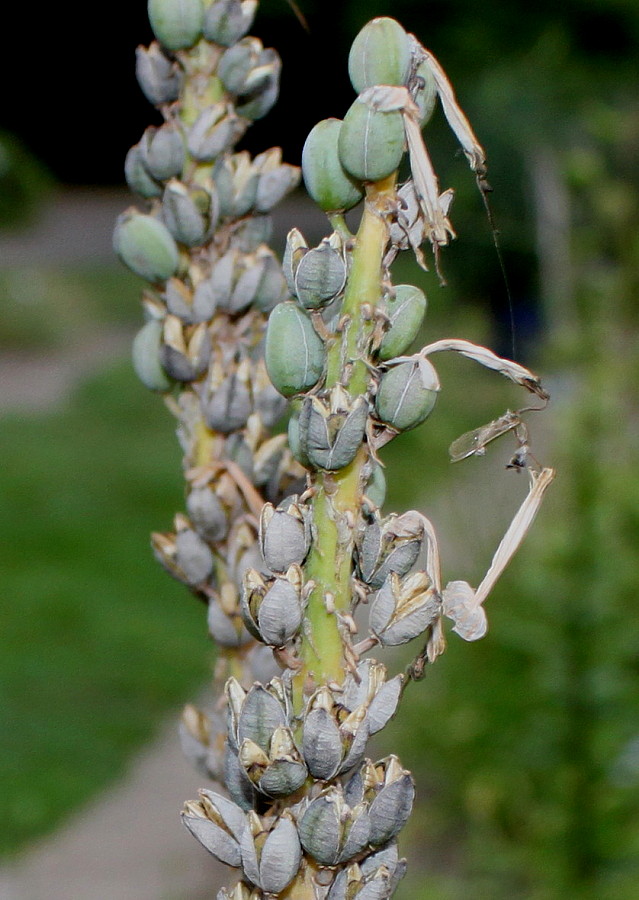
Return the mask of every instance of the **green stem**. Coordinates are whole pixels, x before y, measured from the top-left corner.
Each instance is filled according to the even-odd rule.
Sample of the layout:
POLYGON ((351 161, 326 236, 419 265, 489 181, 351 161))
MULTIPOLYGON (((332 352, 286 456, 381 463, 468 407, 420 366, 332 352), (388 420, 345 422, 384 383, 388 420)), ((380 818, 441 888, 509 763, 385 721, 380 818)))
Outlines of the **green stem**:
MULTIPOLYGON (((315 583, 308 600, 305 628, 300 653, 302 666, 295 679, 294 690, 297 706, 301 705, 303 687, 309 681, 315 684, 331 681, 342 682, 345 672, 345 661, 337 614, 347 613, 350 607, 353 566, 354 523, 359 515, 362 491, 363 467, 368 459, 368 448, 363 444, 353 462, 335 473, 319 472, 314 477, 315 497, 313 503, 314 540, 305 568, 305 579, 315 583)), ((380 300, 383 257, 388 239, 388 228, 385 214, 388 202, 395 194, 395 175, 369 187, 364 212, 356 238, 353 260, 342 307, 341 328, 337 338, 328 349, 326 389, 342 384, 353 398, 367 393, 371 376, 368 363, 370 341, 375 325, 374 311, 380 300)))

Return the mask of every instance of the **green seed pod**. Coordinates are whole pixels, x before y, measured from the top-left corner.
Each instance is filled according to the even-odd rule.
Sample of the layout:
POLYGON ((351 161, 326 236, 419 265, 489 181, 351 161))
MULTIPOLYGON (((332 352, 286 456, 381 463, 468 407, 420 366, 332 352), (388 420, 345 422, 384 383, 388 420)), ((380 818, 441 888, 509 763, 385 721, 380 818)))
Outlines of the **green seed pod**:
POLYGON ((338 143, 343 121, 335 118, 330 118, 319 122, 310 132, 305 142, 302 154, 302 170, 307 192, 323 211, 349 210, 359 203, 364 194, 363 187, 346 172, 339 158, 338 143))
POLYGON ((435 371, 430 363, 424 360, 401 363, 387 371, 381 378, 375 402, 376 411, 381 421, 400 431, 410 430, 423 422, 431 412, 436 402, 439 384, 435 371))
POLYGON ((318 247, 308 251, 299 262, 295 274, 295 293, 301 305, 307 309, 317 309, 326 305, 334 299, 344 286, 346 279, 346 267, 341 254, 332 245, 326 237, 318 247))
POLYGON ((289 397, 309 389, 315 385, 323 372, 325 359, 325 348, 314 328, 310 319, 297 303, 288 301, 277 305, 270 315, 266 333, 265 350, 265 362, 270 379, 277 390, 284 396, 289 397))
POLYGON ((416 87, 414 93, 414 100, 419 110, 419 117, 422 127, 428 122, 431 117, 434 110, 437 98, 437 87, 431 70, 427 62, 423 61, 417 68, 415 75, 415 79, 416 87))
POLYGON ((149 389, 154 391, 163 392, 169 391, 173 383, 162 367, 160 360, 160 349, 162 341, 163 324, 158 320, 150 320, 138 332, 133 342, 133 349, 132 353, 134 370, 142 383, 149 389))
POLYGON ((388 17, 380 17, 372 20, 365 25, 354 40, 349 53, 348 65, 349 77, 357 94, 374 85, 404 85, 410 72, 411 58, 411 41, 407 33, 397 21, 388 17))
POLYGON ((373 471, 366 484, 365 491, 365 497, 378 509, 382 507, 384 503, 386 495, 386 480, 384 470, 380 464, 375 463, 373 467, 373 471))
POLYGON ((409 347, 419 331, 427 308, 427 300, 423 292, 417 287, 410 285, 398 285, 395 289, 395 297, 386 300, 386 312, 389 317, 389 327, 383 337, 378 352, 379 359, 388 360, 400 355, 409 347))
POLYGON ((148 15, 154 34, 163 46, 170 50, 186 49, 191 47, 197 42, 201 35, 204 21, 204 9, 202 0, 148 0, 148 15))
POLYGON ((341 163, 350 175, 364 181, 378 181, 388 176, 398 168, 404 152, 405 135, 401 110, 395 109, 388 111, 374 109, 367 103, 358 98, 351 106, 344 119, 338 139, 339 156, 341 163))
POLYGON ((166 281, 177 271, 179 260, 178 250, 173 238, 163 223, 154 217, 129 210, 118 218, 114 234, 114 249, 122 261, 133 271, 150 282, 157 283, 166 281))
POLYGON ((230 46, 234 44, 245 35, 251 26, 259 0, 219 0, 215 0, 206 12, 204 23, 204 35, 206 39, 225 46, 230 46))

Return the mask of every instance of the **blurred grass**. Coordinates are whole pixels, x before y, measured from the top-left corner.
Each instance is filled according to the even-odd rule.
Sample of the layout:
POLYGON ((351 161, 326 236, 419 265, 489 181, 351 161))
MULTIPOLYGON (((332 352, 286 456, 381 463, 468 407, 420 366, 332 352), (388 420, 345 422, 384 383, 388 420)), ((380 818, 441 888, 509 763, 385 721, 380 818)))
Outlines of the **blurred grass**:
POLYGON ((167 527, 182 501, 177 447, 169 413, 136 382, 127 363, 114 366, 79 389, 68 406, 49 414, 4 416, 0 429, 0 497, 0 566, 4 599, 0 609, 0 706, 4 723, 0 730, 0 853, 7 854, 54 827, 68 812, 122 773, 130 755, 150 738, 168 709, 180 704, 206 676, 211 658, 203 608, 154 564, 149 548, 149 531, 167 527))

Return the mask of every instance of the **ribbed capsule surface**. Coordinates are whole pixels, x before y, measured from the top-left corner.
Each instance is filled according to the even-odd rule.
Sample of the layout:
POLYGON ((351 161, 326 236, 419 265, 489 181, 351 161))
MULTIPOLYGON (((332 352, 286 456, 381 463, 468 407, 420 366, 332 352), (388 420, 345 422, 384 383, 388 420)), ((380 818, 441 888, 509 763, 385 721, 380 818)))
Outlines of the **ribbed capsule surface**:
POLYGON ((315 309, 320 308, 332 301, 343 288, 346 278, 346 267, 341 253, 332 246, 328 239, 324 239, 318 247, 309 250, 300 260, 295 273, 295 293, 301 305, 307 309, 315 309))
POLYGON ((403 284, 395 287, 395 296, 387 299, 385 311, 389 318, 389 326, 383 337, 378 352, 379 359, 389 360, 404 353, 416 337, 422 324, 427 307, 426 295, 417 287, 403 284))
POLYGON ((304 145, 302 155, 302 171, 306 189, 314 201, 325 211, 349 210, 363 199, 364 191, 362 185, 347 172, 341 162, 338 149, 339 136, 342 128, 342 121, 336 118, 324 119, 316 124, 309 134, 304 145))
POLYGON ((377 85, 404 85, 408 77, 411 63, 411 42, 409 36, 397 21, 388 17, 380 17, 372 20, 363 27, 354 40, 349 53, 348 66, 349 76, 356 92, 360 93, 367 88, 377 85))
POLYGON ((152 29, 158 40, 169 50, 185 49, 193 46, 201 35, 204 21, 204 8, 202 0, 148 0, 148 14, 152 29))
MULTIPOLYGON (((439 383, 430 376, 430 370, 421 364, 427 361, 415 362, 410 361, 398 364, 390 369, 381 378, 375 401, 375 408, 381 421, 400 431, 405 431, 416 427, 428 417, 434 407, 439 390, 431 385, 439 383)), ((427 367, 432 368, 428 362, 427 367)))
POLYGON ((396 109, 388 111, 376 109, 358 97, 347 112, 342 125, 338 141, 339 158, 346 171, 355 178, 372 182, 378 181, 388 176, 398 168, 404 152, 405 135, 401 110, 396 109))
POLYGON ((270 315, 266 334, 265 349, 265 362, 270 379, 277 390, 286 397, 307 390, 315 385, 323 372, 325 359, 325 351, 323 343, 317 334, 308 315, 295 302, 287 301, 276 306, 270 315))

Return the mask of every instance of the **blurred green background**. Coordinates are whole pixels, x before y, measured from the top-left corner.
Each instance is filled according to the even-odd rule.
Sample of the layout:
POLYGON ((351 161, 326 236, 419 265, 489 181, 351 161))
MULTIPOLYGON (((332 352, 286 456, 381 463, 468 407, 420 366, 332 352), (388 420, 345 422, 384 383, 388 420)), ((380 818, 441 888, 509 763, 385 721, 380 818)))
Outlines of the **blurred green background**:
MULTIPOLYGON (((530 418, 534 454, 559 472, 530 536, 488 604, 490 630, 485 640, 468 646, 451 633, 448 651, 406 695, 403 711, 378 741, 379 756, 396 751, 418 779, 419 810, 402 841, 411 866, 397 897, 551 900, 634 900, 639 894, 639 479, 637 465, 639 230, 639 6, 630 0, 574 0, 561 4, 487 1, 328 3, 300 0, 311 31, 304 32, 284 1, 263 3, 254 31, 281 51, 286 65, 279 111, 255 128, 249 146, 256 150, 281 141, 290 161, 298 162, 303 138, 316 119, 343 114, 353 98, 346 76, 347 47, 359 28, 373 15, 393 14, 441 60, 488 154, 493 208, 512 293, 515 343, 520 360, 542 374, 554 397, 548 411, 530 418)), ((120 775, 134 752, 151 739, 169 710, 195 696, 212 665, 202 609, 153 563, 147 533, 167 528, 182 503, 179 453, 170 416, 134 379, 124 341, 85 377, 76 377, 70 397, 37 410, 0 407, 0 568, 3 593, 0 662, 0 810, 0 852, 11 857, 120 775)), ((511 445, 450 467, 446 447, 456 436, 526 402, 517 390, 462 360, 438 361, 444 387, 436 411, 424 426, 388 447, 389 512, 420 504, 444 537, 445 576, 478 582, 525 491, 525 477, 504 469, 511 445)), ((128 340, 139 320, 139 283, 103 255, 28 260, 6 253, 0 263, 0 352, 26 380, 43 360, 58 361, 114 331, 128 340)), ((0 136, 0 216, 14 250, 53 201, 78 195, 77 185, 114 186, 126 150, 152 119, 133 85, 132 47, 148 38, 143 1, 133 17, 122 10, 119 39, 132 49, 124 60, 96 30, 93 50, 102 67, 112 66, 126 85, 119 122, 99 121, 110 138, 87 153, 67 128, 53 144, 10 106, 6 123, 18 137, 0 136)), ((443 186, 457 189, 452 217, 459 239, 443 256, 448 288, 402 261, 394 280, 420 279, 429 297, 427 339, 466 336, 510 356, 513 337, 506 290, 481 199, 440 113, 425 131, 443 186)), ((103 109, 88 93, 85 130, 103 109)), ((283 212, 307 214, 297 201, 283 212)))

